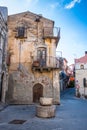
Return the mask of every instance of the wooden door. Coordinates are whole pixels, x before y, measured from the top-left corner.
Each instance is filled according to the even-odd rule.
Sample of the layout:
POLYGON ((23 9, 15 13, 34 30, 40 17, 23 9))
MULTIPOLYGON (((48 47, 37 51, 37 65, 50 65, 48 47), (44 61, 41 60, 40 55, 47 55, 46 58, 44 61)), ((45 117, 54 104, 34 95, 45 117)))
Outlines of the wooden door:
POLYGON ((34 85, 33 90, 33 102, 38 103, 40 99, 40 97, 44 96, 43 95, 43 86, 42 85, 38 83, 39 84, 34 85))

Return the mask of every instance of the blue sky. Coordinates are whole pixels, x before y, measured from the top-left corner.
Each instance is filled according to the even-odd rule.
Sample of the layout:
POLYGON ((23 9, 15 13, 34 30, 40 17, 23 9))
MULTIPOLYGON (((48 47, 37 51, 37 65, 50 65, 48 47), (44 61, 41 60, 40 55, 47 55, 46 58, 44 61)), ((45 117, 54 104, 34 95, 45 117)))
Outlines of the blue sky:
POLYGON ((28 11, 30 11, 37 14, 41 14, 45 17, 51 19, 55 21, 55 26, 60 27, 61 29, 61 38, 58 45, 57 50, 57 51, 62 52, 62 56, 66 58, 68 60, 68 64, 70 64, 74 63, 74 58, 78 58, 84 55, 85 51, 87 51, 87 10, 87 0, 0 0, 0 6, 7 6, 8 8, 8 14, 13 14, 28 11))

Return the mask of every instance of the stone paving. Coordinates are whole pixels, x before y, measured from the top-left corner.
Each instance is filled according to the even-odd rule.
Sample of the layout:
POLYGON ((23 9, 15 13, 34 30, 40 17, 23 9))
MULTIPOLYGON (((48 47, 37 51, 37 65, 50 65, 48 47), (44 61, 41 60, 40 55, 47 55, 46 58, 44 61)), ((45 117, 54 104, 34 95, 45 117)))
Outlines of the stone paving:
POLYGON ((36 113, 35 108, 36 105, 10 105, 6 107, 6 108, 1 111, 0 112, 0 130, 87 130, 87 99, 83 99, 77 98, 75 97, 72 90, 70 90, 66 93, 64 93, 64 94, 61 98, 61 104, 56 106, 56 113, 55 117, 51 118, 46 118, 48 119, 42 118, 40 118, 36 117, 36 113), (23 121, 25 122, 21 122, 21 120, 23 121), (13 124, 12 122, 13 120, 13 124))
POLYGON ((7 107, 8 105, 9 104, 5 104, 1 102, 0 103, 0 111, 1 111, 7 107))

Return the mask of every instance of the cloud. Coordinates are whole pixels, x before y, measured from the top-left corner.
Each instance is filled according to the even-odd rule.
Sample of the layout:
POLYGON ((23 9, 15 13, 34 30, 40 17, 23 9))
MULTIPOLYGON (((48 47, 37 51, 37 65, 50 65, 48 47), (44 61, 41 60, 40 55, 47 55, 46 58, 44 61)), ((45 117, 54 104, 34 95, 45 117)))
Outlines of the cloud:
POLYGON ((39 0, 33 0, 35 1, 31 0, 25 0, 29 3, 33 2, 34 3, 38 3, 39 0))
POLYGON ((80 0, 74 0, 72 1, 68 4, 65 5, 65 9, 70 9, 74 7, 76 3, 80 3, 82 1, 80 0))
MULTIPOLYGON (((34 1, 32 0, 25 0, 30 3, 34 1)), ((34 0, 35 4, 36 3, 40 0, 34 0)))
POLYGON ((59 6, 59 3, 57 1, 56 3, 50 4, 50 6, 53 10, 54 9, 58 6, 59 6))
POLYGON ((38 2, 39 0, 26 0, 28 4, 34 3, 33 4, 39 3, 38 2))
POLYGON ((32 0, 25 0, 30 3, 32 0))

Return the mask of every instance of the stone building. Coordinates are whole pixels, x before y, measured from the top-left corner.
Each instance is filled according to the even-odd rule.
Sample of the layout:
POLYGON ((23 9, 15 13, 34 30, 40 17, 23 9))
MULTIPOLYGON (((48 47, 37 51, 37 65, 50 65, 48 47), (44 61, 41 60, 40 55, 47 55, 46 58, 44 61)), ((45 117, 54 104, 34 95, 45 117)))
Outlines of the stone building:
POLYGON ((14 104, 31 104, 37 102, 39 102, 40 97, 49 97, 53 98, 53 102, 56 104, 60 104, 60 100, 59 79, 59 71, 60 71, 58 59, 57 61, 56 56, 56 48, 58 44, 60 37, 60 30, 58 27, 54 27, 54 21, 48 19, 43 17, 42 15, 37 15, 28 11, 28 12, 21 13, 8 16, 8 62, 9 78, 8 87, 7 98, 7 102, 14 104))
POLYGON ((60 90, 61 92, 67 88, 68 80, 69 80, 69 76, 67 72, 68 70, 68 62, 66 58, 62 58, 63 64, 59 75, 60 79, 60 90))
POLYGON ((75 77, 76 85, 76 89, 79 85, 79 91, 81 96, 83 96, 83 95, 87 97, 87 51, 86 51, 84 56, 77 59, 75 59, 75 77))
POLYGON ((6 93, 7 87, 7 72, 6 61, 7 47, 7 22, 8 12, 6 7, 1 7, 0 5, 0 102, 5 102, 6 93))

